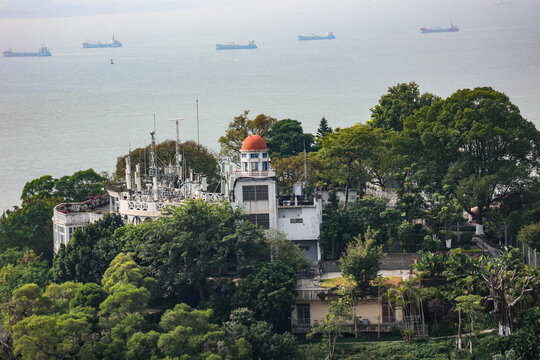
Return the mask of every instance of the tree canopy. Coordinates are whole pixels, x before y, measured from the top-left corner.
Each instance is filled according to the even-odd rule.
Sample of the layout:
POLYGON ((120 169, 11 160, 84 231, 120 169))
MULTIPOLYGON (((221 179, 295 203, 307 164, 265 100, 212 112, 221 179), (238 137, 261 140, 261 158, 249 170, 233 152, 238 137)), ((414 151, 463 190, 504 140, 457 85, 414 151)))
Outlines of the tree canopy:
POLYGON ((419 86, 414 82, 408 83, 400 83, 394 86, 388 88, 388 92, 379 98, 379 104, 375 105, 371 110, 371 119, 368 123, 370 126, 399 132, 403 130, 403 125, 406 118, 424 106, 428 106, 439 100, 439 98, 429 93, 420 94, 419 86))
POLYGON ((266 135, 266 141, 272 157, 287 157, 299 154, 306 150, 306 152, 310 152, 314 141, 314 136, 303 132, 302 126, 299 121, 290 119, 276 121, 266 135))
POLYGON ((249 135, 258 135, 264 138, 268 133, 277 120, 267 115, 261 114, 252 119, 248 119, 249 110, 245 110, 243 114, 235 117, 233 121, 229 123, 225 136, 220 137, 219 141, 221 148, 221 155, 229 159, 236 164, 240 163, 239 153, 243 142, 249 135))

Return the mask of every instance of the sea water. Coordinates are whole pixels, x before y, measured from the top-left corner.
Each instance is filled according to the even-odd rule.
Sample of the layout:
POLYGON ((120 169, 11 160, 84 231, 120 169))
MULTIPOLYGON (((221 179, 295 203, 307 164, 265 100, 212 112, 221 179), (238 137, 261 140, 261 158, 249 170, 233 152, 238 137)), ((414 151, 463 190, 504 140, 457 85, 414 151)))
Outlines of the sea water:
POLYGON ((540 24, 537 20, 540 8, 536 1, 521 1, 502 6, 495 5, 495 1, 420 2, 387 1, 313 2, 320 7, 313 9, 306 0, 290 5, 284 1, 245 2, 245 8, 204 7, 167 12, 50 18, 0 19, 0 50, 36 51, 42 43, 49 47, 53 55, 46 58, 0 58, 0 212, 18 204, 21 191, 27 181, 47 174, 58 177, 83 169, 113 172, 117 157, 149 143, 149 132, 156 126, 158 142, 175 137, 174 125, 169 119, 184 118, 180 126, 180 141, 195 140, 217 152, 218 140, 234 117, 249 109, 252 117, 262 113, 281 119, 290 118, 299 120, 306 131, 314 133, 321 118, 326 117, 332 127, 346 127, 369 119, 370 111, 387 88, 400 82, 416 81, 422 90, 444 97, 461 88, 490 86, 507 94, 528 120, 540 126, 540 24), (82 49, 83 41, 109 41, 113 34, 125 45, 120 49, 82 49), (259 48, 254 50, 215 51, 215 44, 231 41, 245 43, 254 39, 259 48), (419 28, 424 25, 449 26, 450 20, 461 29, 458 33, 421 34, 419 28), (334 30, 337 40, 297 41, 297 34, 312 32, 322 34, 334 30), (196 98, 199 102, 199 131, 196 120, 196 98))

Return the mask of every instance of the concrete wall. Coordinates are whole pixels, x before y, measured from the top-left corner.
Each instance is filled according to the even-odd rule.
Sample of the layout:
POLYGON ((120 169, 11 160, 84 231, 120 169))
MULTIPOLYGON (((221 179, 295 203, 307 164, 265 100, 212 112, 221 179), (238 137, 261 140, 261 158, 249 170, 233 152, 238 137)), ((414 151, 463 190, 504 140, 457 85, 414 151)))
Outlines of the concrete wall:
POLYGON ((409 262, 414 258, 418 258, 418 254, 414 253, 387 253, 383 260, 382 259, 380 270, 406 270, 410 269, 409 262))
POLYGON ((301 240, 299 241, 293 241, 296 245, 300 246, 301 249, 305 258, 314 263, 318 261, 319 257, 318 241, 316 240, 301 240))
POLYGON ((280 206, 278 211, 279 216, 277 220, 277 230, 286 234, 288 240, 317 240, 320 234, 320 221, 316 206, 280 206))
POLYGON ((269 213, 269 224, 271 228, 277 229, 277 215, 278 211, 277 206, 277 195, 276 191, 277 189, 276 180, 271 178, 263 179, 252 179, 245 177, 247 178, 239 178, 236 182, 234 190, 235 198, 238 205, 242 207, 247 214, 262 214, 269 213), (258 185, 268 185, 268 200, 248 201, 243 201, 243 192, 242 190, 243 186, 255 186, 258 185))

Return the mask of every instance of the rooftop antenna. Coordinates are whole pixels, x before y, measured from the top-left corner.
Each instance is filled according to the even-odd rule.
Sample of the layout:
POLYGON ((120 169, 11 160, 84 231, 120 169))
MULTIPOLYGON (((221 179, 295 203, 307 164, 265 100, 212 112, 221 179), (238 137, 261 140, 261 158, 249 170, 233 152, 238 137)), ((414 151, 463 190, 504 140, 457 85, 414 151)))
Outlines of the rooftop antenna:
POLYGON ((132 187, 133 181, 131 169, 131 143, 129 143, 129 152, 127 157, 126 158, 125 178, 126 182, 126 188, 131 191, 132 187))
POLYGON ((147 174, 146 159, 146 141, 144 141, 143 156, 144 175, 146 179, 147 174))
POLYGON ((178 180, 180 184, 181 179, 182 169, 182 155, 180 154, 180 150, 179 146, 180 142, 179 135, 179 121, 183 121, 185 119, 181 118, 178 118, 174 119, 169 119, 169 121, 171 121, 175 122, 176 128, 176 142, 175 147, 176 167, 176 171, 178 176, 178 180))
POLYGON ((150 132, 151 138, 150 160, 149 173, 150 177, 156 177, 158 172, 157 170, 156 159, 156 147, 155 136, 156 132, 155 127, 155 113, 154 115, 154 130, 150 132))
POLYGON ((197 143, 198 147, 200 145, 199 130, 199 114, 198 99, 196 99, 196 109, 197 127, 197 143))

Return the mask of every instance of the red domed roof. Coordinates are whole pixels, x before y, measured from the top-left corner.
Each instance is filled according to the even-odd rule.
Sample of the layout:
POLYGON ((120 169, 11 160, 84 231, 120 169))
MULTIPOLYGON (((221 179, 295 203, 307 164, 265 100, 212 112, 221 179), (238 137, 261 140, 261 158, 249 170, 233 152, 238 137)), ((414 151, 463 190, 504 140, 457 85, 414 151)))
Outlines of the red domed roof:
POLYGON ((267 145, 265 141, 261 136, 257 135, 250 135, 243 142, 241 150, 253 151, 254 150, 267 150, 267 145))

